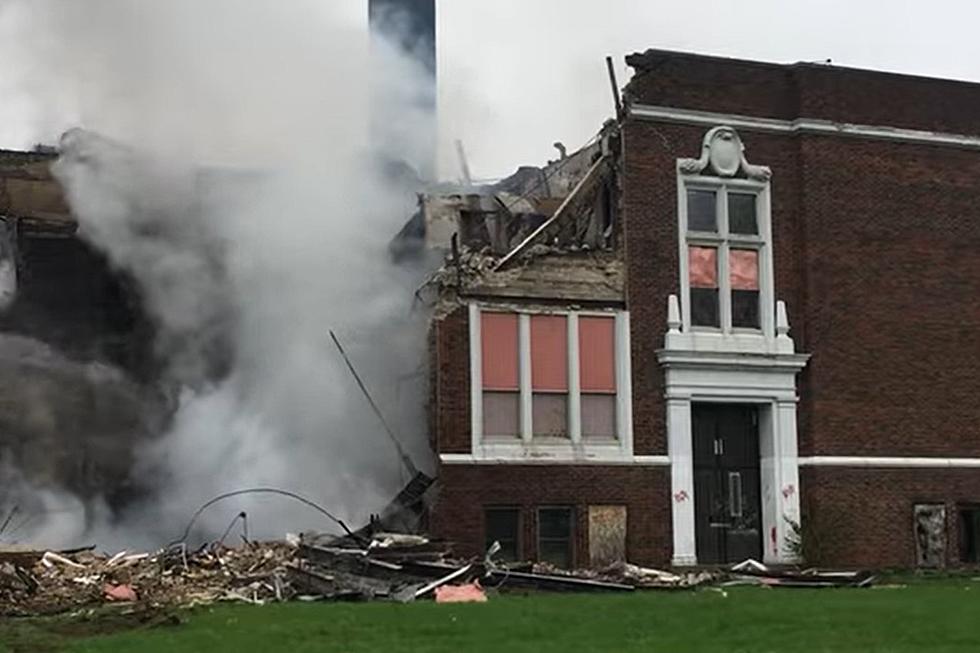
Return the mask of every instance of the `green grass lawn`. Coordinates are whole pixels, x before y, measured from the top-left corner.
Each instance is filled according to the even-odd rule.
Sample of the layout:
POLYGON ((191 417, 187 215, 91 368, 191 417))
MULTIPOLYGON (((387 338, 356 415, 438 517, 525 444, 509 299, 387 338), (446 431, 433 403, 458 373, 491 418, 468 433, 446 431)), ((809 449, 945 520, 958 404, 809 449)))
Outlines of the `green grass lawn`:
POLYGON ((290 604, 259 607, 228 604, 179 613, 179 620, 158 614, 135 627, 120 615, 79 619, 7 620, 0 625, 0 649, 18 653, 95 653, 120 652, 144 653, 193 651, 246 653, 343 651, 348 652, 455 652, 506 651, 510 652, 643 651, 808 651, 896 652, 901 651, 975 651, 980 649, 980 582, 946 579, 896 588, 810 590, 745 587, 689 592, 642 592, 633 594, 493 596, 488 604, 438 605, 433 603, 395 604, 290 604))

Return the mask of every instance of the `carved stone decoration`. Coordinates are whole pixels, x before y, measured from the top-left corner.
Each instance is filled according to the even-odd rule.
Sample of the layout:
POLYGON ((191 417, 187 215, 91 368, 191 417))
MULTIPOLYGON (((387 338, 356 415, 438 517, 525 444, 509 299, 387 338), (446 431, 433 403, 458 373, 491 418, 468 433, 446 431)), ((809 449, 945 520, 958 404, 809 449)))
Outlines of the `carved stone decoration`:
POLYGON ((678 160, 678 169, 682 174, 693 175, 705 174, 706 169, 720 177, 734 177, 740 172, 750 179, 767 182, 771 176, 771 170, 767 167, 748 163, 745 157, 745 147, 734 128, 727 126, 717 126, 708 131, 704 136, 700 158, 696 159, 686 158, 678 160))

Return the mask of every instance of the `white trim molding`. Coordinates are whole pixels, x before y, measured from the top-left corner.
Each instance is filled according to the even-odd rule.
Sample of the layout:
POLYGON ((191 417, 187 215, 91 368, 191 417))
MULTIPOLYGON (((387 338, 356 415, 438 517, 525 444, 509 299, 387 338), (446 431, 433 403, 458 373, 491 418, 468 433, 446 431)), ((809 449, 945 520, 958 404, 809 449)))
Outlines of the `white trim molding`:
POLYGON ((646 455, 607 457, 596 454, 576 457, 555 456, 537 457, 531 455, 518 459, 509 456, 496 458, 469 454, 460 454, 444 453, 439 456, 440 464, 449 465, 600 465, 617 465, 655 467, 665 467, 670 465, 670 458, 665 455, 646 455))
POLYGON ((771 133, 794 134, 819 134, 930 145, 946 146, 974 150, 980 149, 980 136, 928 131, 885 126, 834 122, 829 120, 803 117, 792 120, 788 120, 694 110, 660 106, 636 104, 631 106, 629 110, 631 116, 642 119, 671 123, 702 126, 714 126, 722 124, 735 128, 771 133))
POLYGON ((850 456, 818 456, 799 457, 799 466, 822 467, 850 467, 875 468, 980 468, 980 458, 906 457, 872 457, 850 456))
POLYGON ((790 522, 799 521, 799 481, 796 407, 797 403, 796 376, 806 365, 809 355, 793 353, 793 344, 789 338, 784 307, 777 309, 777 337, 786 339, 785 353, 747 353, 743 351, 697 350, 686 348, 694 342, 681 337, 677 297, 672 295, 668 300, 668 332, 665 338, 665 348, 656 353, 665 373, 668 448, 671 468, 671 494, 673 537, 673 565, 678 566, 697 565, 694 472, 692 430, 692 404, 712 402, 754 404, 759 407, 760 463, 762 511, 763 558, 768 563, 790 563, 796 561, 787 545, 790 522))

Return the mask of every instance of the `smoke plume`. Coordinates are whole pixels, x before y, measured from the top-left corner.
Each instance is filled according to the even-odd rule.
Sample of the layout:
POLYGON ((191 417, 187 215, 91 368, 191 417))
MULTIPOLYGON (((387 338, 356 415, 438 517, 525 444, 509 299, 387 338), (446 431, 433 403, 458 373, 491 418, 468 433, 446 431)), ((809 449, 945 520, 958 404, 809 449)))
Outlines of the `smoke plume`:
MULTIPOLYGON (((409 160, 429 117, 419 114, 417 96, 426 74, 392 48, 372 47, 369 66, 367 36, 349 2, 196 0, 157 2, 32 0, 5 4, 6 21, 31 25, 33 43, 17 55, 31 70, 34 102, 63 110, 38 113, 38 134, 64 131, 64 106, 84 128, 65 131, 55 169, 79 223, 79 235, 105 253, 114 266, 134 277, 159 332, 156 345, 165 370, 160 386, 170 390, 176 410, 164 435, 139 450, 132 474, 151 493, 118 515, 92 508, 87 519, 57 517, 77 504, 77 497, 52 498, 58 488, 39 488, 51 515, 34 534, 36 538, 152 546, 179 535, 193 509, 218 493, 254 486, 275 486, 304 494, 355 525, 384 504, 406 480, 394 448, 359 393, 327 333, 334 328, 415 458, 428 463, 425 430, 424 314, 412 310, 413 291, 422 272, 390 265, 387 244, 414 207, 414 186, 379 161, 409 160), (369 149, 368 111, 384 111, 397 152, 369 149), (369 85, 385 89, 384 106, 369 106, 369 85)), ((205 513, 198 536, 218 534, 238 511, 248 511, 253 536, 281 536, 286 529, 329 528, 316 513, 278 498, 240 498, 205 513)))

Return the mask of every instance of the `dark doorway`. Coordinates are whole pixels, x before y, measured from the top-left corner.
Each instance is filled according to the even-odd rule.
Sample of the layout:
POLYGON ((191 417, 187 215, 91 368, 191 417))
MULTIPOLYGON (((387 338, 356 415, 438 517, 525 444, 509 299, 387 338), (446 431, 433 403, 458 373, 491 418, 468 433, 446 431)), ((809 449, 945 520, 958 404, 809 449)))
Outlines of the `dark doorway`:
POLYGON ((732 404, 694 404, 692 408, 692 434, 693 438, 697 559, 700 564, 715 564, 736 562, 749 558, 761 559, 762 551, 758 410, 756 406, 732 404))

